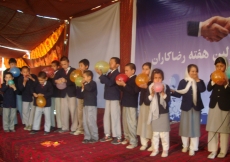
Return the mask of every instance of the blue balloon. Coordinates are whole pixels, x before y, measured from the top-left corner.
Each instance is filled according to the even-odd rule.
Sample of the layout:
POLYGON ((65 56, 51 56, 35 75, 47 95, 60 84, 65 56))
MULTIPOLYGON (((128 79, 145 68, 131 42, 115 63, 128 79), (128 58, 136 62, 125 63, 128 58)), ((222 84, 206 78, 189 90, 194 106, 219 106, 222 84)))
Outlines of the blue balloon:
POLYGON ((18 77, 20 75, 20 71, 19 68, 15 67, 13 68, 11 68, 10 71, 14 77, 18 77))
POLYGON ((14 84, 14 81, 13 80, 9 80, 8 83, 8 85, 10 85, 14 84))
POLYGON ((226 76, 227 74, 228 79, 230 79, 230 66, 229 66, 226 71, 226 76))

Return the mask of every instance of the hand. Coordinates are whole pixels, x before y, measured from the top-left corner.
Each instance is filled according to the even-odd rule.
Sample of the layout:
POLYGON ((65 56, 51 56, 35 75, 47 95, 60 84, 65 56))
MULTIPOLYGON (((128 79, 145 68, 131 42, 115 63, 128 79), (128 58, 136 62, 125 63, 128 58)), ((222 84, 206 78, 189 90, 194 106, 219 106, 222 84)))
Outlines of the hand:
POLYGON ((176 90, 170 89, 170 92, 174 93, 175 91, 176 90))
POLYGON ((96 73, 97 73, 101 76, 103 74, 101 70, 102 69, 99 69, 95 68, 96 73))
POLYGON ((36 95, 39 97, 43 97, 45 95, 40 93, 36 95))
POLYGON ((116 80, 116 84, 120 86, 123 86, 122 82, 125 83, 122 81, 116 80))
POLYGON ((34 97, 38 97, 39 96, 35 93, 33 93, 34 97))
POLYGON ((151 90, 151 94, 149 95, 154 96, 155 92, 154 90, 154 86, 152 86, 151 90))
POLYGON ((55 80, 56 85, 57 84, 61 84, 62 83, 60 79, 56 79, 58 80, 55 80))
POLYGON ((35 81, 35 79, 30 75, 27 77, 33 81, 35 81))
POLYGON ((147 84, 142 84, 138 86, 141 88, 145 89, 149 86, 147 84))
POLYGON ((8 86, 12 88, 15 90, 16 90, 16 88, 15 84, 12 84, 8 86))
POLYGON ((196 77, 193 79, 197 82, 200 82, 199 76, 197 74, 196 77))
POLYGON ((65 78, 61 78, 59 79, 61 83, 63 83, 67 82, 65 78))
POLYGON ((53 74, 49 76, 51 77, 49 78, 54 78, 54 74, 53 74))

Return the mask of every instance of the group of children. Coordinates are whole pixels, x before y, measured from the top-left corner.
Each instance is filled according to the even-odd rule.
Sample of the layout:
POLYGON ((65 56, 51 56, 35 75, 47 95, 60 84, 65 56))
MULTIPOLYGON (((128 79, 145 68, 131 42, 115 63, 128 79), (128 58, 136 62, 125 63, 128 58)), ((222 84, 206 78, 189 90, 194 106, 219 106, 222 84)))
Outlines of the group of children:
MULTIPOLYGON (((168 157, 170 124, 169 117, 169 105, 171 96, 182 97, 181 112, 181 118, 179 134, 182 140, 183 146, 182 152, 187 152, 189 149, 189 155, 193 156, 198 149, 199 144, 200 128, 201 111, 204 107, 201 98, 201 93, 205 91, 206 87, 203 81, 198 76, 198 67, 193 64, 188 65, 185 71, 185 78, 181 80, 177 90, 170 89, 169 86, 163 83, 164 77, 164 72, 160 69, 155 68, 151 72, 151 63, 147 62, 142 65, 142 72, 149 76, 149 81, 148 83, 137 86, 135 82, 136 76, 135 74, 136 68, 135 64, 131 63, 126 64, 124 69, 125 73, 129 78, 127 82, 115 79, 119 73, 118 68, 120 64, 120 59, 116 57, 112 57, 109 62, 110 70, 109 74, 103 74, 100 69, 95 69, 100 81, 104 86, 105 111, 103 119, 104 133, 104 137, 99 140, 97 122, 97 86, 95 81, 93 81, 93 72, 89 70, 89 62, 86 58, 79 62, 79 68, 83 73, 83 80, 82 87, 77 87, 70 79, 70 73, 76 69, 69 66, 69 61, 67 57, 63 56, 60 61, 53 61, 51 66, 54 70, 54 75, 48 78, 45 72, 41 71, 37 76, 30 74, 30 69, 27 67, 21 67, 21 76, 14 78, 12 74, 6 70, 1 90, 4 94, 3 111, 3 128, 5 132, 14 131, 14 120, 16 112, 16 103, 20 103, 20 98, 15 95, 21 95, 22 103, 22 117, 22 121, 25 126, 25 130, 33 130, 29 133, 34 134, 40 129, 41 117, 43 112, 45 117, 44 135, 47 135, 55 125, 54 114, 54 108, 56 112, 57 129, 55 131, 60 133, 69 132, 74 135, 84 134, 84 139, 81 143, 94 143, 98 141, 103 142, 111 141, 112 144, 120 144, 127 145, 126 149, 132 149, 138 146, 137 134, 140 136, 141 145, 140 150, 147 150, 152 152, 150 156, 156 156, 159 152, 159 144, 160 138, 162 145, 162 157, 168 157), (46 100, 46 105, 42 108, 36 104, 36 97, 43 96, 46 100), (155 92, 154 84, 162 83, 163 89, 161 92, 155 92), (60 90, 55 86, 58 84, 66 84, 66 88, 60 90), (121 105, 122 107, 122 123, 124 135, 124 139, 122 141, 121 116, 121 105), (139 106, 140 105, 139 116, 137 113, 139 92, 140 96, 139 106), (8 84, 8 80, 16 80, 15 84, 8 84), (148 149, 148 141, 151 140, 151 145, 148 149), (69 116, 71 119, 71 126, 69 122, 69 116)), ((208 91, 212 91, 210 99, 210 111, 206 128, 208 132, 208 149, 211 153, 208 158, 213 159, 217 155, 218 147, 218 136, 220 133, 220 152, 217 157, 222 158, 226 156, 228 148, 228 142, 230 130, 229 126, 230 120, 228 101, 230 97, 230 89, 227 78, 224 82, 218 83, 214 83, 211 79, 208 85, 208 91)), ((225 72, 228 65, 226 59, 220 57, 215 60, 216 69, 225 72)), ((9 63, 11 68, 16 66, 16 60, 10 59, 9 63)))

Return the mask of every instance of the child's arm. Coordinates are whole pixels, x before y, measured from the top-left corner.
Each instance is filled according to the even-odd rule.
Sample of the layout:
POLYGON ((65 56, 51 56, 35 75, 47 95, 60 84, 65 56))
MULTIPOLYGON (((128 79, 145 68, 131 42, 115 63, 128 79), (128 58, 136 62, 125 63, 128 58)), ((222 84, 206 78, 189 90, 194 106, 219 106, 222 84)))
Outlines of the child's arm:
POLYGON ((96 83, 91 81, 90 83, 84 85, 84 91, 89 91, 90 92, 95 90, 96 88, 96 83))
POLYGON ((204 81, 200 79, 199 83, 198 81, 197 84, 197 88, 200 93, 204 92, 206 89, 206 87, 204 81))
MULTIPOLYGON (((180 81, 178 86, 177 90, 181 90, 185 88, 186 84, 186 81, 184 79, 180 81)), ((183 95, 175 91, 173 91, 171 95, 175 97, 179 98, 183 95)))
POLYGON ((101 83, 106 85, 107 86, 111 87, 112 86, 116 84, 116 83, 115 79, 117 75, 113 75, 113 77, 109 78, 105 75, 101 75, 99 78, 101 83))
POLYGON ((125 84, 123 85, 124 89, 125 90, 132 95, 139 93, 140 89, 136 84, 134 79, 132 83, 131 81, 131 84, 125 84))
POLYGON ((24 76, 21 76, 18 80, 18 87, 20 91, 23 91, 25 89, 25 85, 23 84, 24 82, 24 76))
POLYGON ((166 92, 164 93, 163 91, 163 96, 161 97, 165 97, 164 99, 166 102, 167 104, 170 100, 171 96, 170 89, 168 85, 166 85, 166 92), (166 97, 165 96, 166 94, 166 97))
POLYGON ((210 80, 207 86, 207 91, 210 91, 208 92, 212 91, 216 84, 210 79, 210 80))
POLYGON ((9 86, 5 84, 7 83, 3 83, 2 85, 1 92, 5 92, 9 87, 9 86))
POLYGON ((48 83, 47 81, 48 87, 47 93, 43 94, 45 98, 47 98, 52 97, 53 93, 53 87, 51 83, 50 82, 48 83))

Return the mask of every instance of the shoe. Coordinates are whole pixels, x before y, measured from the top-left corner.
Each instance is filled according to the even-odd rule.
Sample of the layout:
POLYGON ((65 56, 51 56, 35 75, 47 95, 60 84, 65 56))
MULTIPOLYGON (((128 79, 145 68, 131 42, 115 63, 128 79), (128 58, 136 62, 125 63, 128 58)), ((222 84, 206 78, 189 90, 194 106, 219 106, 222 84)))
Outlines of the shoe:
POLYGON ((119 138, 115 137, 111 143, 112 144, 116 145, 121 143, 121 138, 119 138))
POLYGON ((137 145, 133 145, 131 144, 126 147, 128 149, 132 149, 136 147, 137 147, 137 145))
POLYGON ((217 157, 219 158, 223 158, 227 155, 223 153, 219 153, 217 157))
POLYGON ((48 135, 50 133, 45 131, 44 134, 44 135, 48 135))
POLYGON ((147 146, 141 146, 140 149, 142 151, 146 150, 147 146))
POLYGON ((124 139, 121 143, 121 144, 125 145, 129 143, 129 140, 128 139, 124 139))
POLYGON ((85 139, 81 142, 85 144, 89 143, 89 140, 85 139))
POLYGON ((163 151, 161 155, 161 157, 167 157, 168 155, 168 151, 163 151))
POLYGON ((30 131, 32 130, 32 126, 28 126, 27 130, 30 131))
POLYGON ((101 140, 100 138, 100 142, 104 142, 111 141, 112 140, 111 136, 107 136, 103 137, 101 140))
POLYGON ((71 131, 70 134, 74 135, 75 131, 71 131))
POLYGON ((24 130, 28 130, 28 126, 26 126, 25 125, 24 130))
POLYGON ((195 155, 195 151, 190 149, 189 152, 189 156, 194 156, 195 155))
POLYGON ((28 134, 36 134, 38 132, 33 130, 28 134))
POLYGON ((212 159, 214 159, 216 155, 216 152, 211 152, 213 153, 209 154, 207 158, 212 159))
POLYGON ((4 130, 4 132, 11 132, 8 130, 4 130))
POLYGON ((59 133, 63 133, 68 132, 68 130, 60 130, 59 133))
POLYGON ((159 150, 155 151, 154 149, 153 152, 149 155, 152 156, 156 156, 159 152, 159 150))
POLYGON ((153 147, 152 146, 148 148, 147 151, 153 152, 151 151, 153 151, 153 147))
POLYGON ((50 131, 54 131, 56 128, 52 126, 50 127, 50 131))
POLYGON ((84 131, 80 131, 78 130, 74 132, 73 135, 77 135, 84 134, 84 131))
POLYGON ((17 132, 14 130, 10 130, 10 132, 17 132))
POLYGON ((188 147, 184 147, 182 150, 183 153, 186 153, 188 151, 188 147))
POLYGON ((88 141, 90 142, 88 143, 95 143, 99 141, 97 140, 92 139, 88 141))
POLYGON ((63 129, 59 128, 54 131, 54 132, 58 132, 62 130, 63 129))

